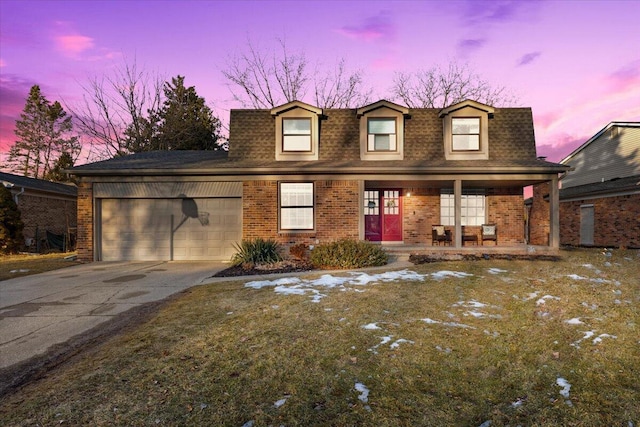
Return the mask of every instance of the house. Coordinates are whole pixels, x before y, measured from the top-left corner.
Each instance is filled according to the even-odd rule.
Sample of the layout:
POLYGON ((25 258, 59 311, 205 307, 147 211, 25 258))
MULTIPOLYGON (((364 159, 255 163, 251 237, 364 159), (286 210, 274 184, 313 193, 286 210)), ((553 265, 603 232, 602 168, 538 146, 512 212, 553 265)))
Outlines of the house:
POLYGON ((77 222, 77 189, 75 185, 59 183, 6 173, 0 172, 0 182, 11 192, 21 214, 21 218, 24 224, 23 234, 25 238, 25 246, 30 250, 38 251, 46 249, 47 231, 59 235, 65 235, 73 239, 77 222))
MULTIPOLYGON (((227 260, 234 252, 234 244, 242 239, 271 238, 287 246, 300 243, 312 245, 342 238, 376 241, 386 245, 432 245, 432 225, 443 225, 450 231, 452 248, 461 248, 464 242, 481 245, 480 235, 483 223, 497 224, 497 246, 524 246, 523 187, 547 181, 557 186, 558 175, 569 167, 537 159, 532 114, 530 108, 496 108, 469 100, 441 109, 411 109, 383 100, 355 109, 321 109, 297 100, 272 109, 232 110, 230 116, 229 152, 182 151, 142 153, 73 168, 70 172, 79 177, 78 248, 80 260, 227 260)), ((547 212, 552 224, 558 224, 557 192, 547 212)), ((557 227, 554 225, 550 247, 558 248, 557 227)))
POLYGON ((627 247, 640 247, 640 122, 612 122, 559 162, 573 167, 560 178, 560 244, 569 245, 627 247))

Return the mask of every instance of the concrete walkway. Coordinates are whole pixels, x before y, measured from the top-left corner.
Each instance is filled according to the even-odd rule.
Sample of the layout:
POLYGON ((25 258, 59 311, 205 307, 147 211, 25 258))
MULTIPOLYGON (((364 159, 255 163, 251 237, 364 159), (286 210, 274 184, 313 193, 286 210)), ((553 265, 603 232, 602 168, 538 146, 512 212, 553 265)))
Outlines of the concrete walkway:
POLYGON ((51 349, 116 317, 124 312, 151 302, 160 301, 174 294, 201 283, 228 265, 212 262, 101 262, 69 267, 35 275, 0 281, 0 373, 5 372, 35 357, 46 355, 51 349))

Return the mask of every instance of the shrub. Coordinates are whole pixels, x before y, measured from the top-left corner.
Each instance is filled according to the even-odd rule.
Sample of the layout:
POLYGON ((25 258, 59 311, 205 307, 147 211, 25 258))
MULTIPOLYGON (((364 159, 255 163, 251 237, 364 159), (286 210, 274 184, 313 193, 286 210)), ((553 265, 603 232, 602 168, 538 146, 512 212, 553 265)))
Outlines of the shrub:
POLYGON ((306 244, 302 243, 300 243, 292 246, 291 246, 289 251, 292 257, 298 260, 303 261, 307 261, 309 258, 309 248, 306 244))
POLYGON ((235 266, 245 264, 253 265, 260 264, 268 264, 278 262, 282 260, 280 253, 279 255, 280 245, 272 239, 264 240, 260 238, 256 238, 255 240, 244 240, 239 244, 234 245, 237 251, 231 258, 231 263, 235 266))
POLYGON ((338 241, 316 246, 311 252, 310 260, 314 267, 319 268, 345 269, 352 268, 359 268, 385 265, 388 260, 388 256, 380 246, 373 244, 369 242, 357 241, 349 239, 343 239, 338 241))
POLYGON ((11 193, 4 185, 0 184, 0 253, 14 253, 18 251, 24 243, 22 232, 24 225, 21 219, 21 214, 13 198, 11 193))

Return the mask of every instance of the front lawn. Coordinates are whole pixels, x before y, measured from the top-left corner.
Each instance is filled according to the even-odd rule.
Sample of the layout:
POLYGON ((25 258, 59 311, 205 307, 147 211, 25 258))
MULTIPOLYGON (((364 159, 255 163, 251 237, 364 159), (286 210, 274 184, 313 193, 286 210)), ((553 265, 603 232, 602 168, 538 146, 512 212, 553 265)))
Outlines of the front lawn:
POLYGON ((575 250, 563 252, 561 261, 523 261, 493 260, 429 263, 399 272, 339 273, 323 276, 309 273, 271 281, 229 281, 196 287, 166 305, 151 321, 90 351, 0 401, 0 425, 104 425, 341 426, 640 426, 640 251, 575 250))
POLYGON ((0 255, 0 281, 18 277, 41 273, 48 271, 68 267, 79 263, 73 259, 64 259, 74 256, 74 252, 68 253, 32 254, 8 255, 0 255))

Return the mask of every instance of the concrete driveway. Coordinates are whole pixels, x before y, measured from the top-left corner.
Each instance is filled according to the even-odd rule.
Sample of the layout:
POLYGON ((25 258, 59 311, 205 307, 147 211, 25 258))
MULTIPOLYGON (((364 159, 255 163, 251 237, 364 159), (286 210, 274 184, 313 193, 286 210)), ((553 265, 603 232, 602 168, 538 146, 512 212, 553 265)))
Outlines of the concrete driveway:
POLYGON ((75 266, 40 274, 13 279, 0 282, 0 375, 34 359, 50 357, 51 350, 77 336, 87 332, 127 311, 148 303, 162 300, 171 295, 201 283, 218 271, 226 268, 226 264, 211 262, 101 262, 75 266))

